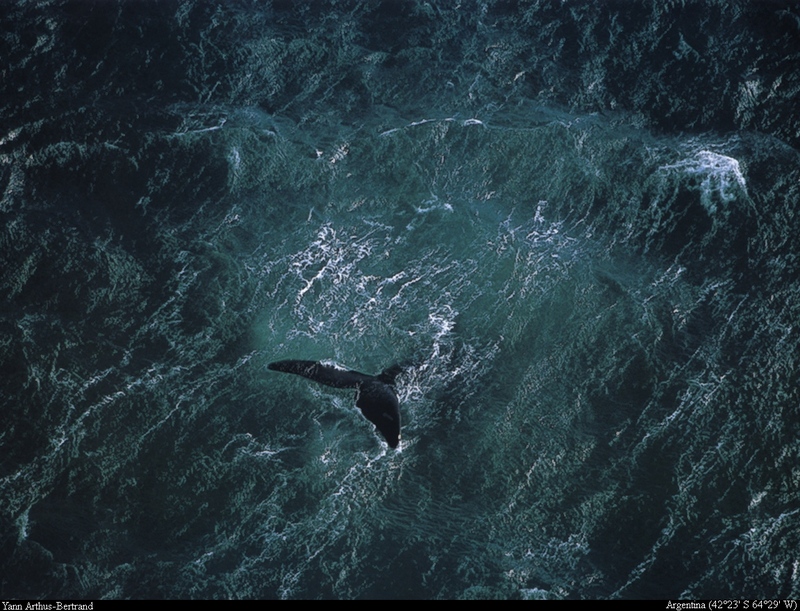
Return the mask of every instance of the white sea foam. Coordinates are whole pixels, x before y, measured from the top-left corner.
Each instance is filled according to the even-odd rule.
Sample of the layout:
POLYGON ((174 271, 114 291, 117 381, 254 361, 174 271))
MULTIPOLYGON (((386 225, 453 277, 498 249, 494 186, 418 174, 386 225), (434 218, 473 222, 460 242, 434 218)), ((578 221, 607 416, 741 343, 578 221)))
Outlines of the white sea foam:
POLYGON ((670 165, 660 166, 661 170, 670 171, 674 170, 699 180, 699 189, 701 193, 701 202, 709 215, 714 215, 717 211, 716 199, 725 205, 734 201, 741 194, 747 195, 747 185, 738 161, 734 158, 707 150, 699 150, 691 157, 670 165))

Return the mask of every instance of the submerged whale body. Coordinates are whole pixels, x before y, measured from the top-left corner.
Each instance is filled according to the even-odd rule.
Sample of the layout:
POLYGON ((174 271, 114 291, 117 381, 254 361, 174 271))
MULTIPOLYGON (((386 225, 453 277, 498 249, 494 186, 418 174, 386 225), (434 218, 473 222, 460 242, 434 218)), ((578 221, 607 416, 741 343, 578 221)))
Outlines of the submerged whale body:
POLYGON ((402 369, 397 365, 385 370, 377 376, 369 375, 313 361, 301 360, 284 360, 271 363, 266 367, 271 370, 299 375, 325 385, 337 388, 351 388, 356 390, 356 405, 367 419, 372 422, 391 448, 397 448, 400 438, 400 415, 398 398, 394 388, 395 379, 402 369))

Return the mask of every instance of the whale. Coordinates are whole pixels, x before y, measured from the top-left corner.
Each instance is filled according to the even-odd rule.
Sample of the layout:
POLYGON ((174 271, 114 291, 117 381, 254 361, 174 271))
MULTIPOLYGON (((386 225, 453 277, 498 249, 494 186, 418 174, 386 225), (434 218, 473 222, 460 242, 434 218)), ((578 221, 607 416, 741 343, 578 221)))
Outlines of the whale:
POLYGON ((375 376, 343 368, 336 365, 316 361, 291 359, 273 362, 266 365, 269 370, 298 375, 330 387, 356 390, 355 404, 383 437, 391 448, 397 448, 399 444, 401 423, 399 403, 395 387, 395 379, 402 370, 402 366, 394 365, 375 376))

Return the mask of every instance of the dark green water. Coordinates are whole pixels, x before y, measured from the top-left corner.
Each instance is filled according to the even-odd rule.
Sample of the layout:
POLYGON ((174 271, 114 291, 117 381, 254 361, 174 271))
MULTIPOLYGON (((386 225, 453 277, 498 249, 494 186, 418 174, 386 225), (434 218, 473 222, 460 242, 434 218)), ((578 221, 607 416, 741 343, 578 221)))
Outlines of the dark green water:
POLYGON ((799 14, 795 5, 707 3, 668 8, 582 3, 258 3, 80 3, 4 4, 0 155, 0 360, 4 425, 0 434, 0 596, 10 598, 796 598, 800 592, 796 550, 800 544, 799 296, 800 174, 796 104, 799 14), (268 362, 288 358, 330 360, 374 375, 395 362, 406 366, 398 381, 403 427, 400 449, 391 451, 353 405, 353 394, 265 370, 268 362))

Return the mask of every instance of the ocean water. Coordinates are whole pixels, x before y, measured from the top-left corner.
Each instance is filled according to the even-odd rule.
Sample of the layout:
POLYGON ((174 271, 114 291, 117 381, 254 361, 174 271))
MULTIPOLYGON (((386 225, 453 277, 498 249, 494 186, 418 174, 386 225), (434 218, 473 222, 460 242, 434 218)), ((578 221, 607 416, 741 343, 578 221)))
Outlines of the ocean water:
POLYGON ((9 598, 797 598, 800 594, 800 247, 800 69, 800 10, 793 2, 601 3, 579 2, 6 2, 0 8, 3 58, 0 133, 0 404, 0 596, 9 598), (398 362, 402 444, 392 451, 354 406, 353 394, 265 370, 268 362, 288 358, 325 360, 374 374, 398 362))

